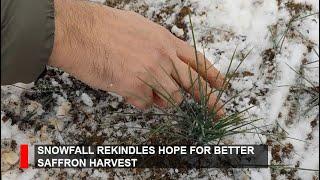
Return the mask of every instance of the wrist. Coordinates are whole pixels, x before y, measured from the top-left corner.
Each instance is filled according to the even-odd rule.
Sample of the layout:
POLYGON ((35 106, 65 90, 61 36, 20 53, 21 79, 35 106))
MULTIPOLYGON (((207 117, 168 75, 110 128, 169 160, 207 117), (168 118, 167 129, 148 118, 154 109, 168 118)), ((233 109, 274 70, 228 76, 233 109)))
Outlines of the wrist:
POLYGON ((92 43, 97 35, 96 29, 98 29, 100 23, 101 13, 103 8, 95 4, 88 2, 84 1, 72 0, 54 0, 55 10, 55 34, 53 50, 48 63, 49 65, 60 68, 70 73, 71 69, 75 67, 80 62, 74 62, 85 58, 79 58, 81 53, 83 53, 89 49, 95 47, 88 47, 92 43))

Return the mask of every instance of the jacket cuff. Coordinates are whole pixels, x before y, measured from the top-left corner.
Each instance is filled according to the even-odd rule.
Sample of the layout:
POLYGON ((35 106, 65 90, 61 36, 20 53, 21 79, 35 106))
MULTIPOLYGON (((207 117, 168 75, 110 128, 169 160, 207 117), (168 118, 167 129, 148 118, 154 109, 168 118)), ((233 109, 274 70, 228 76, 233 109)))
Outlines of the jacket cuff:
POLYGON ((29 83, 36 80, 40 74, 44 71, 52 51, 54 40, 54 33, 55 29, 54 18, 54 4, 53 0, 1 0, 1 85, 17 83, 18 82, 29 83))

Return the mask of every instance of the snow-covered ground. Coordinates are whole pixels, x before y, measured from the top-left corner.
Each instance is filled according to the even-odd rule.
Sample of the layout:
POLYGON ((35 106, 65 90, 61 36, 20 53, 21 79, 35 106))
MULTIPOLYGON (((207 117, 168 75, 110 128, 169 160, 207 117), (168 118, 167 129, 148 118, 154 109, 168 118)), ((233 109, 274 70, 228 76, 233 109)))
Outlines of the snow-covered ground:
POLYGON ((251 50, 250 54, 244 61, 239 70, 231 88, 224 98, 238 94, 240 95, 227 106, 231 110, 240 110, 250 106, 254 106, 248 113, 249 117, 263 118, 254 125, 269 132, 264 135, 251 133, 236 135, 224 141, 234 144, 267 144, 271 146, 270 161, 272 168, 266 169, 238 169, 230 170, 208 169, 184 171, 173 169, 146 170, 136 169, 35 169, 19 170, 18 163, 19 143, 59 143, 64 144, 92 142, 96 143, 115 144, 119 142, 136 143, 148 139, 146 127, 155 119, 146 116, 136 117, 127 117, 117 116, 118 112, 138 112, 132 107, 124 103, 121 97, 115 95, 93 90, 70 77, 66 73, 52 70, 31 90, 27 90, 33 85, 18 85, 24 87, 1 86, 1 174, 3 179, 60 178, 82 178, 87 177, 98 178, 114 177, 120 179, 170 178, 232 179, 319 179, 319 156, 319 107, 310 105, 311 100, 319 97, 319 13, 319 0, 110 0, 106 2, 100 0, 96 2, 118 8, 135 11, 164 26, 177 36, 192 43, 190 27, 187 14, 189 8, 192 12, 192 20, 197 41, 197 46, 203 48, 207 57, 224 73, 227 69, 233 52, 237 47, 237 52, 233 70, 244 55, 251 50), (298 75, 294 70, 302 72, 302 76, 298 75))

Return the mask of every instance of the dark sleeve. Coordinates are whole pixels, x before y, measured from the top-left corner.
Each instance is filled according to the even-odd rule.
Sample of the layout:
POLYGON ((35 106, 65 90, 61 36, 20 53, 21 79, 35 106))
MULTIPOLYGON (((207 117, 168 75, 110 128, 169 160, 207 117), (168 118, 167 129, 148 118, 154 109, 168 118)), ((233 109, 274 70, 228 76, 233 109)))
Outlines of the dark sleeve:
POLYGON ((43 72, 45 68, 51 53, 54 41, 54 5, 53 0, 1 0, 1 85, 11 84, 19 82, 28 83, 36 80, 39 75, 43 72))

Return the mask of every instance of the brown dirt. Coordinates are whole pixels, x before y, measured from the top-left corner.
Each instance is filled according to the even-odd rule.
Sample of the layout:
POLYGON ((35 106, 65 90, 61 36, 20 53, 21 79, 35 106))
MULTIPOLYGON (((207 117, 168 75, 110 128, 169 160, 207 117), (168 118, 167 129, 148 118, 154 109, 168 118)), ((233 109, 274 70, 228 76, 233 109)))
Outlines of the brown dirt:
POLYGON ((290 155, 294 147, 293 146, 291 143, 287 143, 282 149, 283 155, 287 157, 290 155))
POLYGON ((253 75, 255 74, 249 71, 245 71, 242 73, 243 77, 251 76, 255 76, 253 75))
POLYGON ((266 63, 272 63, 275 57, 276 53, 274 49, 270 48, 271 49, 267 49, 263 52, 262 56, 265 64, 266 63))
POLYGON ((293 16, 299 15, 299 14, 307 11, 311 11, 312 10, 312 6, 308 4, 300 3, 296 3, 292 1, 288 1, 290 2, 285 3, 285 5, 289 11, 291 15, 295 15, 293 16))
POLYGON ((280 157, 281 146, 278 144, 273 146, 271 151, 273 160, 275 160, 277 162, 281 162, 281 155, 280 157))

